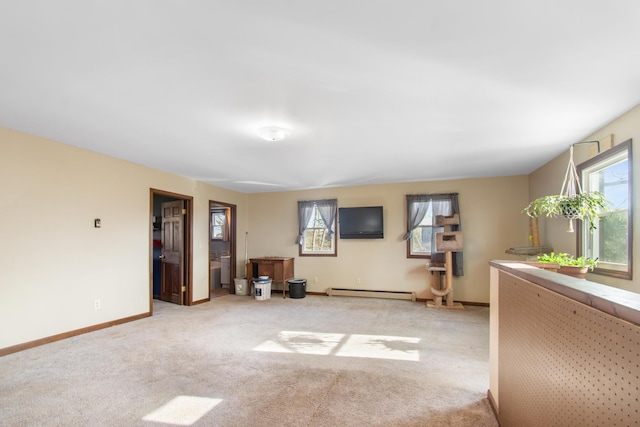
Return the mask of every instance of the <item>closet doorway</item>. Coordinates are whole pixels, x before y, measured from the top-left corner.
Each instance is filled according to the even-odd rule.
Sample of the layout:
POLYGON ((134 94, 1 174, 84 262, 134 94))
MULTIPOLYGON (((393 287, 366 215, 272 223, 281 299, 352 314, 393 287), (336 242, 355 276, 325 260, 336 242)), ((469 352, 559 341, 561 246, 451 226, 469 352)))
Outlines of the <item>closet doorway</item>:
POLYGON ((209 258, 210 262, 209 275, 209 291, 210 299, 219 296, 235 293, 236 261, 236 249, 237 245, 236 230, 236 205, 209 200, 209 258))

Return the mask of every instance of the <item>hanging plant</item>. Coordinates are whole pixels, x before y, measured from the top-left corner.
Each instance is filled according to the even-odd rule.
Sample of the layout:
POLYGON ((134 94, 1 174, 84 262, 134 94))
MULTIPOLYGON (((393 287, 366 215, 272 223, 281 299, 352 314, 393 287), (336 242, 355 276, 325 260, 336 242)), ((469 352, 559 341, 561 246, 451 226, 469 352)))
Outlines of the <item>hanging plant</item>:
POLYGON ((548 217, 562 216, 569 219, 569 227, 568 232, 574 232, 573 223, 573 219, 580 219, 584 221, 588 221, 590 231, 596 230, 599 219, 599 213, 608 209, 610 203, 601 192, 583 193, 573 159, 573 144, 570 148, 570 157, 569 162, 560 194, 544 196, 534 200, 522 211, 531 217, 536 217, 543 214, 548 217))
POLYGON ((589 223, 589 227, 591 231, 597 228, 600 212, 607 209, 609 203, 602 193, 596 192, 591 193, 580 193, 573 196, 553 195, 543 196, 532 201, 523 211, 530 217, 536 217, 542 215, 549 217, 564 217, 570 220, 570 226, 568 231, 573 232, 573 219, 580 219, 589 223))

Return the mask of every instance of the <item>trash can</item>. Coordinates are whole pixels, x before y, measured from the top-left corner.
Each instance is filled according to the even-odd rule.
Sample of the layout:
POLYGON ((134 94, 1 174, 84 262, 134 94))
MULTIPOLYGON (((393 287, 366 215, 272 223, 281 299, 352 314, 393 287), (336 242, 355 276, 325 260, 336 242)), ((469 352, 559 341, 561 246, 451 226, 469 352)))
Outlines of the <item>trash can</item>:
POLYGON ((288 279, 289 291, 289 297, 294 299, 303 298, 306 296, 306 279, 288 279))
POLYGON ((234 279, 235 287, 235 294, 244 296, 249 295, 248 288, 249 288, 248 284, 248 280, 243 278, 236 278, 234 279))
POLYGON ((256 300, 266 300, 270 298, 271 294, 271 287, 272 279, 255 279, 253 281, 255 297, 256 300))

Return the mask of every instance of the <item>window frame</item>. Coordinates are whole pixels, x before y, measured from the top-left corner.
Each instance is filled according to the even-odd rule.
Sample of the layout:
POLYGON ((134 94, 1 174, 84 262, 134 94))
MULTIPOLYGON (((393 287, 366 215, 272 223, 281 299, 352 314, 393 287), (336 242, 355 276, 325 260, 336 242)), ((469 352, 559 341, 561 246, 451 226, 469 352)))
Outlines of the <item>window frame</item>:
MULTIPOLYGON (((423 226, 424 228, 429 227, 431 228, 432 236, 431 240, 433 245, 435 233, 442 232, 445 227, 433 225, 434 220, 433 209, 433 202, 443 200, 436 194, 426 194, 423 196, 429 197, 429 202, 432 206, 428 209, 431 211, 431 221, 432 225, 428 226, 427 225, 423 226)), ((406 249, 406 257, 416 259, 431 259, 433 254, 438 252, 432 246, 430 254, 421 254, 412 252, 412 237, 407 240, 406 249)), ((451 214, 453 210, 451 200, 447 200, 449 204, 449 213, 451 214)), ((405 203, 406 208, 408 209, 408 205, 405 203)), ((425 213, 425 220, 427 216, 425 213)), ((405 219, 406 217, 406 211, 405 213, 405 219)))
MULTIPOLYGON (((632 273, 633 255, 632 251, 633 245, 633 172, 632 149, 632 140, 629 139, 617 145, 578 165, 577 169, 584 191, 589 191, 590 188, 587 181, 589 174, 599 170, 603 170, 612 165, 611 160, 620 156, 622 152, 626 152, 628 186, 627 190, 628 194, 627 221, 627 242, 626 240, 627 260, 626 269, 622 269, 606 268, 605 264, 601 262, 591 273, 622 279, 631 280, 633 276, 632 273)), ((578 229, 577 244, 577 255, 582 256, 588 253, 586 249, 586 245, 589 241, 585 237, 590 233, 588 224, 583 223, 578 229)))
MULTIPOLYGON (((337 214, 335 218, 334 216, 333 226, 327 227, 325 223, 324 230, 330 230, 333 228, 334 232, 332 236, 332 251, 316 251, 308 252, 304 250, 306 243, 306 234, 308 230, 316 230, 321 228, 306 228, 303 237, 303 243, 298 245, 298 252, 299 256, 304 257, 337 257, 337 247, 338 243, 337 234, 337 214)), ((310 220, 311 221, 319 215, 317 206, 313 200, 314 204, 313 206, 314 212, 310 220)), ((320 219, 324 225, 324 220, 320 219)), ((336 212, 337 210, 337 202, 336 204, 336 212)))
POLYGON ((211 213, 211 240, 224 240, 224 226, 225 216, 226 216, 224 211, 220 211, 212 210, 211 213), (215 218, 222 216, 222 224, 217 227, 215 218), (220 228, 221 234, 218 238, 216 235, 214 230, 218 227, 220 228))

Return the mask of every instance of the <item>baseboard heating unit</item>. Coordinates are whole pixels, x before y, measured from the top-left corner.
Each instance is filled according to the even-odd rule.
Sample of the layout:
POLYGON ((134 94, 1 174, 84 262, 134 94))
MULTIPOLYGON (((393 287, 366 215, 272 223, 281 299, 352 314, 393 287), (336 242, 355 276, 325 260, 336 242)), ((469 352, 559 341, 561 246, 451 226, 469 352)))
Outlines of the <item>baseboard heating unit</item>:
POLYGON ((416 292, 404 291, 396 291, 374 290, 348 289, 343 288, 329 288, 327 292, 328 296, 350 296, 361 297, 378 298, 397 299, 410 300, 415 302, 417 298, 416 292))

